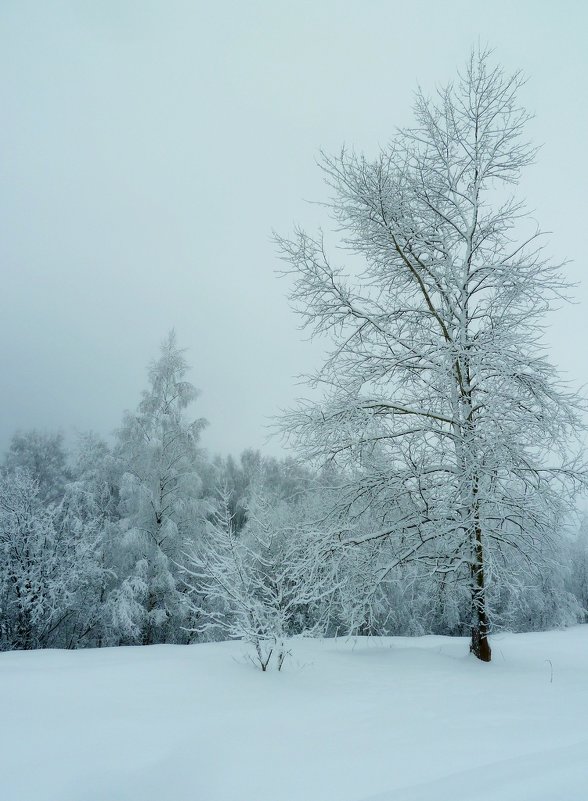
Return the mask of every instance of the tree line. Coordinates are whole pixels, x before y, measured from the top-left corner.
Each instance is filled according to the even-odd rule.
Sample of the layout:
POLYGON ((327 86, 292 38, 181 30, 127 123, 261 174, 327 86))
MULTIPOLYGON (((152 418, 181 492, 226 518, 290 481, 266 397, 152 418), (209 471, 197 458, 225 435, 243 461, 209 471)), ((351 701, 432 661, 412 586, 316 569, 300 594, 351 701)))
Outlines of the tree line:
MULTIPOLYGON (((287 638, 299 634, 469 634, 469 597, 461 579, 438 562, 436 570, 399 557, 397 538, 373 536, 382 528, 382 509, 350 495, 360 476, 330 462, 315 470, 291 458, 276 459, 248 449, 238 458, 209 458, 198 442, 205 422, 189 415, 197 393, 186 377, 188 367, 172 332, 163 344, 159 358, 150 366, 148 387, 135 411, 126 413, 111 445, 93 433, 83 434, 69 453, 60 433, 16 432, 5 455, 0 482, 0 649, 73 648, 162 643, 186 643, 236 636, 251 643, 256 661, 263 667, 284 662, 287 638)), ((588 525, 574 531, 562 526, 551 542, 537 548, 531 563, 522 555, 502 567, 501 582, 489 584, 492 626, 526 631, 583 620, 588 606, 588 525)))

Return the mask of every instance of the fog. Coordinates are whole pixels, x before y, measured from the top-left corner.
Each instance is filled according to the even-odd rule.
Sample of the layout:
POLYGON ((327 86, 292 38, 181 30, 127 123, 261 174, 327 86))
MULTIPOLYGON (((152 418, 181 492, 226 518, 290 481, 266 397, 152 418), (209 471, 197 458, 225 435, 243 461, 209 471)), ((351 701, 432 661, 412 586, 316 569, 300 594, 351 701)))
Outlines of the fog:
MULTIPOLYGON (((0 371, 2 386, 0 449, 16 428, 113 431, 124 409, 136 406, 146 379, 145 369, 168 330, 174 326, 192 367, 191 381, 203 391, 194 413, 211 421, 203 442, 212 451, 235 452, 252 445, 277 453, 280 444, 266 441, 268 420, 304 392, 295 376, 313 368, 320 356, 320 345, 307 342, 287 301, 271 230, 287 233, 295 222, 313 227, 329 224, 324 208, 312 202, 329 197, 315 162, 319 148, 334 152, 344 143, 373 155, 398 127, 410 123, 412 95, 418 83, 428 90, 451 79, 477 41, 489 44, 506 70, 522 69, 529 78, 521 99, 536 115, 528 133, 541 148, 535 165, 526 171, 520 189, 542 226, 552 232, 548 251, 571 262, 567 269, 571 280, 583 280, 588 169, 585 153, 587 56, 585 35, 588 13, 584 3, 520 2, 476 4, 469 2, 246 2, 44 2, 4 1, 0 9, 0 371)), ((586 284, 574 290, 578 302, 553 315, 546 333, 554 360, 576 385, 588 383, 586 284)))

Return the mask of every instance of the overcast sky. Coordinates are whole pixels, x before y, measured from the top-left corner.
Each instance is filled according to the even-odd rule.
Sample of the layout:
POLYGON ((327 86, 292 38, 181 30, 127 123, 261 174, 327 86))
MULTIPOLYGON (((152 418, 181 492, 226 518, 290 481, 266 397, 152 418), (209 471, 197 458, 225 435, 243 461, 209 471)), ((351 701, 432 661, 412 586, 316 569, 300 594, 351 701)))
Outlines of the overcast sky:
MULTIPOLYGON (((584 1, 420 2, 316 0, 312 2, 133 0, 1 0, 0 17, 0 450, 16 428, 113 431, 125 408, 134 408, 146 383, 146 368, 168 330, 174 326, 192 367, 190 378, 203 392, 193 414, 210 419, 204 442, 211 451, 238 452, 249 445, 276 452, 278 444, 264 445, 268 419, 302 392, 294 376, 315 366, 319 349, 304 340, 285 298, 271 231, 288 232, 295 221, 311 227, 327 222, 322 209, 306 202, 328 197, 314 159, 320 147, 332 152, 346 143, 373 155, 398 127, 411 122, 412 93, 418 83, 427 89, 451 79, 476 42, 488 43, 508 71, 520 68, 530 77, 521 100, 537 115, 530 128, 532 139, 543 146, 536 165, 526 171, 521 187, 542 226, 552 231, 550 251, 573 262, 567 270, 574 280, 584 279, 588 178, 587 140, 588 6, 584 1)), ((577 288, 578 304, 553 316, 547 335, 555 360, 577 384, 588 383, 588 285, 577 288)))

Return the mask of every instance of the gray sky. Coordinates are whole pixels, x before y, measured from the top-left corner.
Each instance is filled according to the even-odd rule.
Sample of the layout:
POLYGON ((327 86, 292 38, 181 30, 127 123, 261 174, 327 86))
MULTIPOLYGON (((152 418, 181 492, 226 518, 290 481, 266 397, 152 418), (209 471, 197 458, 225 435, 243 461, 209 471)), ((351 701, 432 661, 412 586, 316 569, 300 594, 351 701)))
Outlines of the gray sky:
MULTIPOLYGON (((264 447, 266 420, 302 392, 294 376, 316 365, 320 348, 305 342, 286 300, 270 231, 289 232, 294 221, 312 227, 326 221, 323 210, 304 201, 327 199, 315 160, 318 149, 337 150, 344 142, 373 155, 398 126, 411 123, 412 93, 418 82, 426 89, 451 79, 477 41, 490 44, 507 71, 521 68, 530 77, 521 99, 536 115, 529 134, 543 146, 536 165, 528 170, 520 188, 544 228, 552 231, 550 251, 573 260, 568 271, 573 280, 583 279, 588 181, 587 136, 588 6, 583 0, 473 3, 317 0, 313 2, 146 0, 2 0, 0 7, 0 449, 16 428, 113 431, 124 409, 135 407, 146 381, 146 366, 173 325, 192 365, 191 379, 203 392, 195 412, 211 421, 204 442, 211 451, 236 452, 248 446, 277 450, 277 442, 264 447)), ((553 316, 548 334, 555 360, 576 382, 588 384, 588 284, 575 291, 579 303, 553 316)))

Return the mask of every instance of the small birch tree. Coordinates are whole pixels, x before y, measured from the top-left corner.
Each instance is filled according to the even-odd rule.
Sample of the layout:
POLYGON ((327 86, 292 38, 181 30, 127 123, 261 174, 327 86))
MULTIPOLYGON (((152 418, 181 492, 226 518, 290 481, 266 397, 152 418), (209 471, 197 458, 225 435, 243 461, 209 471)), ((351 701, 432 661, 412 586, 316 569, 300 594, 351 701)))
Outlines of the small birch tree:
POLYGON ((320 372, 310 380, 327 388, 324 400, 302 406, 285 417, 284 428, 308 457, 338 459, 351 475, 341 510, 364 504, 381 524, 370 532, 346 537, 344 547, 389 538, 395 552, 377 571, 381 582, 402 562, 419 561, 432 571, 457 578, 469 587, 471 650, 481 660, 490 661, 489 633, 492 613, 487 588, 503 579, 510 553, 518 554, 517 564, 534 559, 539 541, 545 543, 556 529, 585 473, 570 453, 569 444, 582 425, 578 399, 564 387, 547 358, 541 337, 543 316, 566 289, 560 266, 544 256, 541 236, 519 201, 508 193, 535 154, 523 135, 529 116, 516 99, 523 80, 492 66, 488 52, 474 52, 460 78, 430 99, 418 91, 415 104, 416 126, 400 131, 374 161, 344 150, 337 158, 322 156, 322 168, 333 195, 330 208, 353 262, 363 261, 362 273, 332 263, 323 239, 298 230, 293 238, 278 240, 293 277, 292 302, 314 335, 328 335, 334 345, 320 372))
POLYGON ((314 619, 309 628, 317 628, 317 605, 335 589, 325 565, 318 559, 317 540, 300 519, 294 520, 296 514, 284 501, 273 505, 257 493, 248 507, 248 523, 242 531, 238 531, 230 507, 230 491, 225 489, 220 492, 219 506, 198 543, 185 555, 184 566, 185 581, 190 590, 192 612, 196 623, 194 631, 205 636, 215 632, 229 638, 242 640, 254 649, 254 662, 265 672, 273 663, 280 671, 288 654, 287 639, 291 634, 309 632, 304 620, 314 619))

